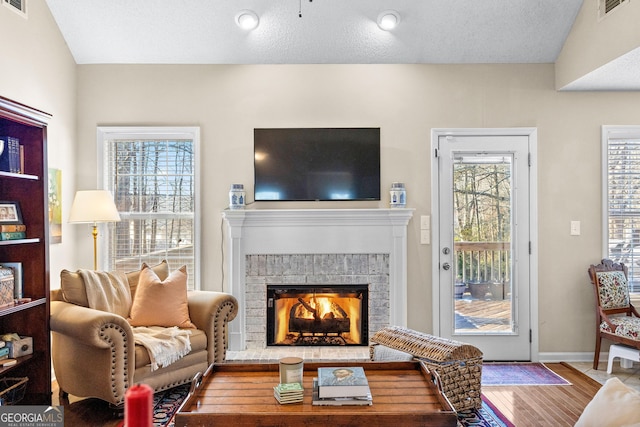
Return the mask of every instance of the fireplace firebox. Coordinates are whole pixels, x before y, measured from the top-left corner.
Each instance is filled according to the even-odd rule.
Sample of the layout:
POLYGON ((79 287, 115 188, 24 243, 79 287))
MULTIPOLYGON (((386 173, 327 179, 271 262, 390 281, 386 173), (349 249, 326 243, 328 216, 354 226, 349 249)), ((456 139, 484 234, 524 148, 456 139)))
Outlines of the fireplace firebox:
POLYGON ((284 346, 307 345, 368 345, 368 285, 267 285, 267 345, 284 346))

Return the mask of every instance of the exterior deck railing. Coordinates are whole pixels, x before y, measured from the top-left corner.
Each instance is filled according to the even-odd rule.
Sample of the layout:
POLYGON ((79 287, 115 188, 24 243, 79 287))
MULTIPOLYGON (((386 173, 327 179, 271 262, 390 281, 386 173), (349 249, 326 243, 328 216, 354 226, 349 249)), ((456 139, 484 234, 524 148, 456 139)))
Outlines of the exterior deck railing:
POLYGON ((511 262, 510 256, 511 252, 511 242, 454 242, 454 248, 456 264, 456 281, 466 283, 509 283, 511 272, 510 270, 511 262))

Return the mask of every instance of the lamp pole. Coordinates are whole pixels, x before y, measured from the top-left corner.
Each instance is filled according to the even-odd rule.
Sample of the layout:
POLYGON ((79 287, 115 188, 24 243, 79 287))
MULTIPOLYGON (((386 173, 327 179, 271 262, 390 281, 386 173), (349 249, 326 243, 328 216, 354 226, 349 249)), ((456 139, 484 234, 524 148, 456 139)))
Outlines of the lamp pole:
POLYGON ((93 256, 94 266, 94 270, 98 271, 97 270, 97 240, 98 232, 97 225, 94 221, 94 223, 92 227, 93 245, 93 250, 94 258, 93 256))

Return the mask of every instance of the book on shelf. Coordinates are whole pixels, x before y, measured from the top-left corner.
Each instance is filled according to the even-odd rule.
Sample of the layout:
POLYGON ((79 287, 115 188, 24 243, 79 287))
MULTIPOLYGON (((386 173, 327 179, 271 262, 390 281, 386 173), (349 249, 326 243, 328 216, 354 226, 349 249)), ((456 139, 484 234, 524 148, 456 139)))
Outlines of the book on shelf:
POLYGON ((21 173, 20 152, 20 146, 19 139, 11 136, 0 136, 0 145, 3 149, 0 153, 0 171, 15 173, 21 173))
POLYGON ((0 241, 14 240, 25 239, 26 237, 26 231, 5 232, 4 231, 0 232, 0 241))
POLYGON ((370 392, 368 381, 363 368, 361 367, 320 367, 318 370, 318 384, 319 398, 338 397, 347 398, 368 396, 370 392))
POLYGON ((24 224, 0 224, 0 232, 26 232, 26 225, 24 224))
POLYGON ((0 367, 7 367, 12 366, 17 364, 17 360, 13 358, 9 358, 1 360, 0 361, 0 367))
POLYGON ((321 406, 347 406, 351 405, 360 406, 372 405, 373 401, 370 391, 367 395, 354 397, 335 397, 319 398, 318 379, 314 377, 313 381, 312 400, 312 405, 321 406))
POLYGON ((24 145, 20 144, 19 147, 19 169, 18 173, 22 174, 25 173, 25 168, 24 145))

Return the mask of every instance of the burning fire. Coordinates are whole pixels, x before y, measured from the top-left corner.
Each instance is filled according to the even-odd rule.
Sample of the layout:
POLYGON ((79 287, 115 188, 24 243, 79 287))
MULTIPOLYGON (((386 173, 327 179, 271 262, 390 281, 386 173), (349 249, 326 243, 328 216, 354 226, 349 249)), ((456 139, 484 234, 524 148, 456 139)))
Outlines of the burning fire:
MULTIPOLYGON (((309 302, 308 305, 315 309, 317 314, 320 319, 343 317, 348 317, 346 316, 341 316, 335 311, 341 310, 333 304, 331 298, 321 297, 312 297, 309 302)), ((314 314, 312 311, 308 310, 301 304, 296 311, 295 315, 299 318, 310 319, 314 319, 314 314)))
POLYGON ((319 322, 330 319, 350 319, 349 328, 349 333, 344 335, 345 338, 354 343, 360 343, 361 339, 361 333, 360 329, 361 321, 360 317, 362 300, 351 297, 342 297, 338 294, 332 294, 320 296, 313 294, 300 294, 295 297, 278 299, 276 302, 276 322, 275 326, 276 332, 275 343, 281 343, 286 341, 287 336, 291 334, 289 330, 289 317, 291 313, 291 309, 296 306, 293 313, 294 317, 300 319, 314 319, 319 322))

